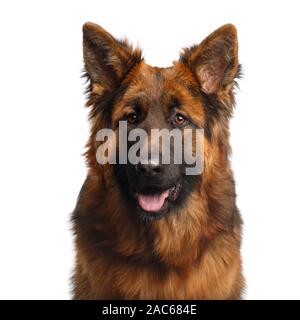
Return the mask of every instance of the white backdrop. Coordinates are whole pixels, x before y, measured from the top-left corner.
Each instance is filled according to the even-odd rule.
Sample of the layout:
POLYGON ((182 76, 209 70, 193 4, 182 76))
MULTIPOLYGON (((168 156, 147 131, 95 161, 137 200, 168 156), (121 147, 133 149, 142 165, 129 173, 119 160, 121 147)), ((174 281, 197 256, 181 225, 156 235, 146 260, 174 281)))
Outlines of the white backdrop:
POLYGON ((80 78, 82 65, 81 29, 83 22, 92 21, 101 25, 117 37, 127 36, 135 44, 139 43, 149 64, 168 67, 177 56, 181 48, 200 41, 217 27, 229 22, 234 23, 238 30, 240 47, 239 56, 244 68, 244 78, 240 83, 236 112, 231 124, 233 154, 232 163, 237 184, 238 202, 244 221, 243 261, 247 284, 246 299, 300 299, 300 206, 299 202, 300 160, 299 124, 300 120, 299 86, 300 58, 299 32, 300 26, 298 1, 154 1, 15 1, 0 3, 0 151, 0 299, 70 299, 69 282, 74 256, 69 219, 86 172, 84 160, 81 156, 88 134, 87 111, 84 107, 83 82, 80 78))

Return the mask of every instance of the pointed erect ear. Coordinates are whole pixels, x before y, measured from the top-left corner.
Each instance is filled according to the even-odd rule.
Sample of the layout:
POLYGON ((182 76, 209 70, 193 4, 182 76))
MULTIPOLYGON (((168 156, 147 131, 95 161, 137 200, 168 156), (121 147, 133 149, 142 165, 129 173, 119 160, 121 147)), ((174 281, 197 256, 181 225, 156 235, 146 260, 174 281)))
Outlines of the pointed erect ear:
POLYGON ((184 49, 179 60, 190 67, 196 76, 200 84, 202 91, 208 95, 215 94, 227 93, 231 91, 234 85, 234 80, 238 75, 239 70, 238 55, 238 45, 236 28, 231 24, 226 24, 212 33, 198 45, 184 49))
POLYGON ((116 39, 101 27, 95 24, 88 22, 83 25, 83 51, 85 68, 87 75, 91 81, 91 89, 93 93, 101 95, 103 91, 107 92, 115 89, 119 85, 131 68, 142 61, 141 52, 139 49, 133 49, 126 40, 120 41, 116 39))

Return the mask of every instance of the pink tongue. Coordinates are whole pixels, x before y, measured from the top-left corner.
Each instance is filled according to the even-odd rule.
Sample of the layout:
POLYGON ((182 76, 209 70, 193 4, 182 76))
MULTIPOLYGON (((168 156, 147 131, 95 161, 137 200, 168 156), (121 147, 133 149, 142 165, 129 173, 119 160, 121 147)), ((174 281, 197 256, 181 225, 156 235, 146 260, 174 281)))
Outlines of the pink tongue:
POLYGON ((159 211, 162 207, 166 198, 167 198, 169 194, 169 190, 167 190, 159 194, 152 195, 148 195, 137 193, 137 199, 140 206, 143 210, 148 211, 159 211))

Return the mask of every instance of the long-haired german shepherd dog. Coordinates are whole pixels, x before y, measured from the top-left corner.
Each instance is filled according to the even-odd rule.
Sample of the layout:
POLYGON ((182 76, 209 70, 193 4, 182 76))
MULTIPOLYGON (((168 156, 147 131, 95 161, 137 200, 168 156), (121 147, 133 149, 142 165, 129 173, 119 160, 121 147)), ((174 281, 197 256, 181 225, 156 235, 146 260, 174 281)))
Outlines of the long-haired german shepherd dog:
POLYGON ((235 185, 230 167, 229 122, 234 106, 234 92, 240 71, 236 28, 230 24, 225 25, 215 31, 199 44, 183 50, 178 61, 168 68, 153 67, 145 63, 140 50, 134 48, 125 40, 118 40, 98 25, 86 22, 83 27, 83 46, 85 71, 88 81, 88 103, 90 114, 91 132, 86 151, 88 174, 81 191, 72 218, 76 244, 76 267, 72 277, 74 299, 241 299, 244 283, 241 267, 240 245, 242 220, 236 205, 235 185), (184 170, 185 164, 162 164, 158 162, 145 164, 99 164, 96 155, 100 142, 95 137, 101 128, 110 128, 117 132, 119 120, 127 120, 129 131, 135 128, 142 128, 147 131, 153 128, 180 128, 199 128, 204 130, 204 168, 200 175, 186 175, 184 170))

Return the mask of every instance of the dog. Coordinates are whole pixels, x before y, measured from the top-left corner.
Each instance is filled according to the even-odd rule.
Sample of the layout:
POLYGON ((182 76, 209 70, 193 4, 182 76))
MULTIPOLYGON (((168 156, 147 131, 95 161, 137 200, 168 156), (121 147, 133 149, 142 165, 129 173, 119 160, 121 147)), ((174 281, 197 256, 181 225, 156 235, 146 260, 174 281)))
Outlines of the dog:
POLYGON ((90 109, 90 136, 85 154, 88 168, 87 177, 80 192, 72 218, 76 252, 76 262, 72 279, 73 299, 241 299, 244 286, 240 249, 241 241, 242 220, 236 204, 235 184, 230 166, 229 122, 235 103, 235 89, 242 70, 238 61, 238 44, 236 28, 231 24, 226 24, 212 33, 199 44, 182 49, 178 60, 169 68, 153 67, 145 63, 140 49, 132 47, 127 40, 118 40, 100 26, 89 22, 83 25, 83 51, 85 75, 87 79, 87 105, 90 109), (97 150, 104 143, 97 140, 97 132, 106 127, 118 133, 120 120, 127 123, 127 134, 137 128, 147 131, 154 129, 201 129, 204 134, 202 173, 195 175, 186 175, 187 164, 162 164, 159 160, 146 163, 98 163, 97 150))

